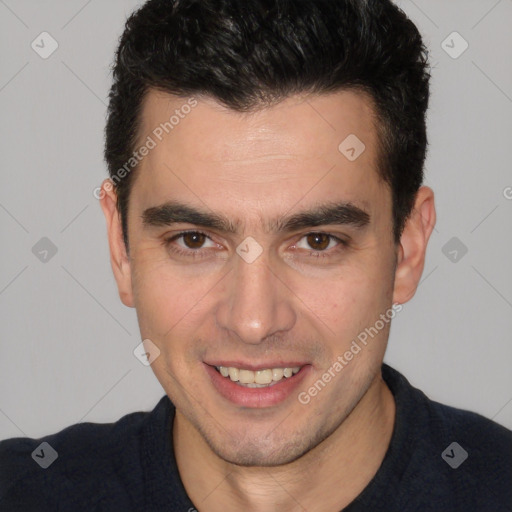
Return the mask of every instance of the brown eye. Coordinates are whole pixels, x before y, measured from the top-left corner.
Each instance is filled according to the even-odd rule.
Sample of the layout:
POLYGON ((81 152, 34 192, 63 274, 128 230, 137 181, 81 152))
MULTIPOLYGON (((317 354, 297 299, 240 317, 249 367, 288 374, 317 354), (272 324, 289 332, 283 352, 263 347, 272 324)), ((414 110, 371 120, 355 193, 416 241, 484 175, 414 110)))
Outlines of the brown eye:
POLYGON ((204 244, 206 237, 204 234, 197 232, 189 232, 182 235, 183 242, 186 247, 192 249, 197 249, 201 248, 204 244))
POLYGON ((317 251, 322 251, 326 249, 329 245, 331 240, 330 236, 324 233, 311 233, 306 237, 308 245, 314 250, 317 251))
POLYGON ((214 254, 212 250, 217 252, 223 248, 218 246, 207 234, 199 231, 185 231, 165 239, 164 245, 171 255, 183 261, 183 258, 190 258, 190 261, 198 261, 203 258, 212 258, 214 254))

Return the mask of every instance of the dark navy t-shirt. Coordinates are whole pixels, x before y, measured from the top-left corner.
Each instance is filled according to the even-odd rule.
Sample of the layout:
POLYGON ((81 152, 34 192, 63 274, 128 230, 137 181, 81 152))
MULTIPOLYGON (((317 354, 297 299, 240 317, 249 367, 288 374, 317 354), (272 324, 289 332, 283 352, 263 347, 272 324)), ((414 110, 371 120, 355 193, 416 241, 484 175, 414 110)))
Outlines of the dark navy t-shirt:
MULTIPOLYGON (((193 504, 187 495, 179 476, 172 445, 172 427, 174 408, 168 397, 164 396, 152 411, 132 413, 111 424, 80 423, 40 439, 15 438, 0 442, 0 512, 64 511, 69 512, 131 512, 185 512, 202 509, 200 504, 193 504)), ((383 363, 383 377, 393 394, 396 402, 396 421, 389 448, 377 473, 365 489, 343 512, 449 512, 512 512, 512 432, 477 414, 446 406, 430 400, 419 390, 411 386, 401 374, 383 363)))

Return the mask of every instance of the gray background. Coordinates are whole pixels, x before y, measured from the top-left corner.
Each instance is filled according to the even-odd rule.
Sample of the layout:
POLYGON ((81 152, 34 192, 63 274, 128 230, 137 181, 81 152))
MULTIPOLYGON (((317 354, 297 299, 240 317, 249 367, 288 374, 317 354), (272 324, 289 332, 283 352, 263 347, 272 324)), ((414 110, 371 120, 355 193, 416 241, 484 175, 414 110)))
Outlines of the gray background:
MULTIPOLYGON (((150 410, 164 393, 149 367, 143 366, 131 353, 140 341, 135 311, 121 305, 110 267, 104 220, 93 191, 107 174, 102 155, 106 99, 110 82, 109 67, 126 16, 139 2, 132 0, 48 0, 0 0, 0 109, 1 172, 0 219, 2 242, 0 273, 0 383, 0 438, 20 436, 40 437, 81 421, 110 422, 131 411, 150 410), (60 45, 46 60, 30 47, 33 40, 47 51, 51 42, 38 36, 46 30, 60 45), (57 253, 44 255, 44 246, 34 246, 45 236, 57 247, 57 253)), ((435 400, 480 413, 512 429, 512 264, 512 153, 512 0, 404 0, 398 3, 419 27, 431 52, 433 71, 426 184, 436 191, 438 222, 430 243, 423 278, 415 297, 394 320, 386 360, 435 400), (462 48, 460 39, 447 36, 456 30, 470 45, 456 60, 442 48, 443 40, 457 54, 462 48), (466 255, 461 252, 461 242, 469 249, 466 255), (445 246, 455 236, 459 241, 445 246)))

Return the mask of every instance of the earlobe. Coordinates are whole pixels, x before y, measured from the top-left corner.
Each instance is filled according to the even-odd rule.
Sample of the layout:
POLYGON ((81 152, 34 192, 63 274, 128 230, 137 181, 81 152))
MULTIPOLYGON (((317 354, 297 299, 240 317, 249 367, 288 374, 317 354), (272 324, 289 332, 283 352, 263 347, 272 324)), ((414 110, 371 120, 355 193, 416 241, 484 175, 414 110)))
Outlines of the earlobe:
POLYGON ((433 190, 423 185, 417 192, 414 208, 404 228, 397 251, 397 262, 394 287, 393 303, 405 303, 413 297, 419 284, 424 267, 426 251, 429 239, 436 222, 436 216, 433 190))
POLYGON ((101 190, 99 195, 101 208, 105 216, 110 252, 110 259, 113 272, 116 280, 121 301, 128 307, 134 307, 132 287, 130 262, 123 239, 122 226, 120 216, 117 207, 117 196, 112 182, 109 178, 102 182, 101 190))

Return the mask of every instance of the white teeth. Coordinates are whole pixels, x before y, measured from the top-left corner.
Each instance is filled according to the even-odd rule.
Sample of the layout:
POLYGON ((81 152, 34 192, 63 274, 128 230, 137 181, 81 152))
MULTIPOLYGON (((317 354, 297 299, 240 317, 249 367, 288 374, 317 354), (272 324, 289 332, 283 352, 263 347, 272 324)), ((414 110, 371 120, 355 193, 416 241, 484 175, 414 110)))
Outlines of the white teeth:
POLYGON ((232 381, 236 382, 239 381, 239 370, 236 368, 230 367, 228 370, 229 377, 232 381))
POLYGON ((238 379, 241 384, 248 384, 253 383, 255 382, 254 377, 254 373, 253 371, 241 369, 240 371, 239 369, 239 379, 238 379))
POLYGON ((301 368, 299 367, 293 367, 265 369, 255 371, 230 367, 225 367, 221 366, 217 368, 223 377, 229 377, 234 382, 239 382, 240 385, 247 387, 265 387, 284 378, 289 378, 299 372, 301 368))
POLYGON ((284 375, 284 370, 281 368, 276 368, 272 370, 273 380, 274 381, 278 381, 282 379, 284 375))
POLYGON ((254 382, 257 384, 269 384, 271 383, 273 379, 272 370, 268 369, 264 370, 259 370, 255 372, 254 373, 254 382))

